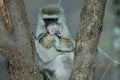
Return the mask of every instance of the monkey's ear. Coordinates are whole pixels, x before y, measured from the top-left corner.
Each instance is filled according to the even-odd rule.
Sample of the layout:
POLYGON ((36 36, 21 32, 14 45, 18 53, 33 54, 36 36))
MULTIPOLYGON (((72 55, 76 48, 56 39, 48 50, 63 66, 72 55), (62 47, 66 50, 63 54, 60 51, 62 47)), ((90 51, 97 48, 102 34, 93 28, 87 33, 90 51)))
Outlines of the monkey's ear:
POLYGON ((53 29, 52 26, 49 30, 49 34, 54 35, 55 33, 54 27, 53 29))

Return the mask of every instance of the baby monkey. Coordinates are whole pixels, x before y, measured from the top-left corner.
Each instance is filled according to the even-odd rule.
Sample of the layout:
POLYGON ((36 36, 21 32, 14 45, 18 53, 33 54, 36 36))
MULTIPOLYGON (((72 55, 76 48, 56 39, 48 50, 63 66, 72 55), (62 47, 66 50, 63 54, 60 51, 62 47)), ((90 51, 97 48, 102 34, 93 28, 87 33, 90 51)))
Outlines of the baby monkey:
POLYGON ((68 39, 61 37, 64 35, 63 30, 62 24, 61 26, 59 23, 52 23, 46 26, 46 28, 47 32, 45 33, 41 33, 38 37, 39 43, 44 47, 48 49, 49 49, 54 46, 56 49, 56 50, 60 51, 69 52, 73 51, 74 48, 72 42, 68 39))

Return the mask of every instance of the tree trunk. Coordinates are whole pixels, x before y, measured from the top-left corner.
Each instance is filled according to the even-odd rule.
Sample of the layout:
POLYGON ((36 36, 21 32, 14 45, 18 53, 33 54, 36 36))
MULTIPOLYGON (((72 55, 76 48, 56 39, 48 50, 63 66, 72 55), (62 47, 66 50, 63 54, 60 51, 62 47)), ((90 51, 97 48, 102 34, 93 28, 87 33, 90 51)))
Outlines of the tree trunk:
POLYGON ((35 63, 34 56, 35 58, 35 53, 34 55, 35 50, 34 45, 33 46, 31 35, 30 37, 29 23, 27 19, 27 15, 25 10, 25 6, 24 5, 23 0, 0 0, 0 51, 2 51, 2 55, 3 55, 5 60, 8 74, 8 78, 11 80, 42 80, 41 77, 42 75, 40 74, 38 69, 35 63))
POLYGON ((73 73, 72 79, 75 80, 93 80, 95 66, 94 63, 96 59, 96 53, 99 40, 100 36, 100 34, 102 31, 103 19, 104 15, 105 5, 107 0, 84 0, 84 3, 81 15, 80 24, 79 28, 78 29, 77 37, 76 42, 75 59, 73 73))

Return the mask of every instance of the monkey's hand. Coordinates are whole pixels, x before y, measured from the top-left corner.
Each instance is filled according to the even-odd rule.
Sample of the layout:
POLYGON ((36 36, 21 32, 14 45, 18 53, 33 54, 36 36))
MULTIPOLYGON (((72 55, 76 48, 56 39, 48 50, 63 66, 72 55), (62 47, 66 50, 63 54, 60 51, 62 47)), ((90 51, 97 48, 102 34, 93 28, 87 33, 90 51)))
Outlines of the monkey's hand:
POLYGON ((48 34, 46 33, 41 33, 38 37, 39 42, 48 34))
POLYGON ((56 48, 58 51, 69 52, 73 51, 74 49, 74 47, 73 46, 69 47, 63 46, 57 46, 56 48))
POLYGON ((70 41, 71 40, 65 39, 64 39, 60 38, 62 39, 56 38, 56 40, 54 44, 54 45, 56 49, 56 50, 64 52, 70 52, 74 50, 74 46, 73 45, 70 41))
POLYGON ((33 34, 35 33, 32 33, 33 38, 34 40, 36 51, 37 54, 41 61, 44 61, 42 62, 46 63, 55 59, 58 54, 57 52, 56 54, 56 49, 54 47, 49 49, 44 48, 39 42, 38 38, 33 34))

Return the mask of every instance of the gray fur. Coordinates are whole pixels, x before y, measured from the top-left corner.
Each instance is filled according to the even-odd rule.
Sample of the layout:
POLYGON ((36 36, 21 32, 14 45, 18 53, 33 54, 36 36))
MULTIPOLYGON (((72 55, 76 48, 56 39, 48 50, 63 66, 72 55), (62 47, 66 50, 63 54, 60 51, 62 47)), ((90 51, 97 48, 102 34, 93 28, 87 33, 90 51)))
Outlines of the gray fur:
MULTIPOLYGON (((47 49, 43 47, 42 46, 39 42, 40 41, 34 38, 35 45, 36 49, 36 54, 37 52, 38 57, 37 61, 40 69, 43 73, 45 69, 47 72, 48 70, 49 75, 51 71, 52 73, 53 74, 49 76, 51 76, 51 80, 70 80, 71 73, 72 71, 72 67, 74 55, 74 51, 69 52, 59 51, 54 47, 53 47, 49 49, 47 49)), ((64 33, 63 38, 69 39, 71 40, 73 45, 74 45, 74 41, 70 36, 70 34, 67 28, 64 15, 63 9, 58 5, 48 5, 47 8, 46 6, 44 7, 42 8, 41 8, 38 18, 38 23, 36 32, 35 36, 38 37, 41 33, 45 33, 47 32, 45 26, 46 25, 43 19, 46 18, 58 18, 58 19, 57 23, 61 24, 63 26, 64 30, 63 29, 64 33), (58 7, 59 12, 60 13, 58 13, 54 11, 52 12, 53 11, 49 10, 49 7, 52 7, 50 6, 55 7, 56 10, 58 7), (47 10, 51 12, 48 16, 48 14, 43 14, 45 13, 43 12, 47 13, 47 11, 41 12, 43 8, 45 9, 45 7, 46 7, 47 10), (52 13, 54 12, 58 14, 56 14, 52 13)))

